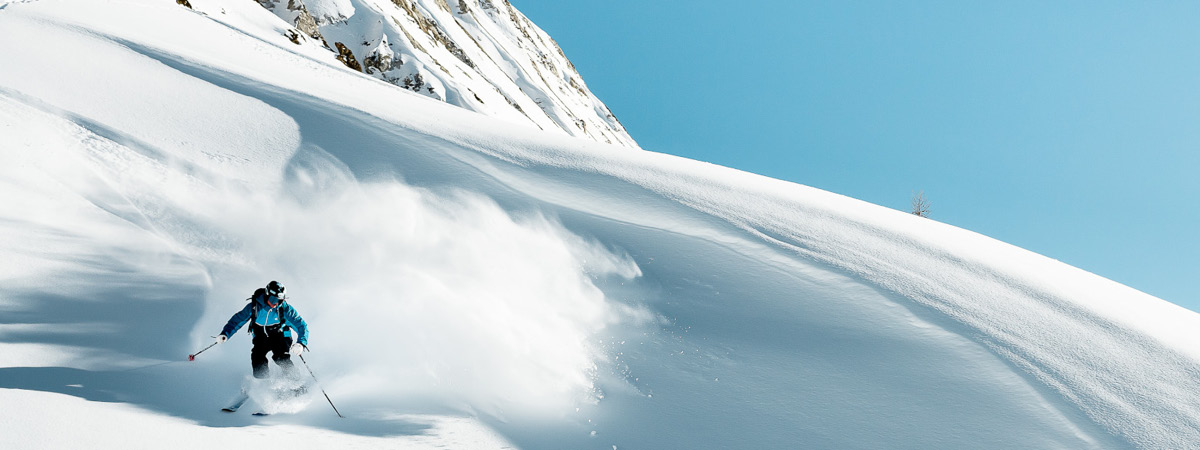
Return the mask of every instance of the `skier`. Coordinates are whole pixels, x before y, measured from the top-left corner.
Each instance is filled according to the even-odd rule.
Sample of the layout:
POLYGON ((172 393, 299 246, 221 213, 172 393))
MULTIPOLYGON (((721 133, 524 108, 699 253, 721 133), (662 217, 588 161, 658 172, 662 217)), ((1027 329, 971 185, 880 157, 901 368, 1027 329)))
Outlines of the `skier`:
POLYGON ((257 289, 243 309, 232 316, 216 339, 217 345, 230 338, 247 322, 251 322, 249 331, 252 335, 251 363, 254 378, 266 378, 269 374, 268 362, 266 356, 268 352, 272 352, 272 358, 285 374, 290 374, 294 366, 290 359, 292 355, 298 356, 307 349, 308 330, 304 321, 295 309, 286 302, 285 287, 276 281, 271 281, 266 287, 257 289))

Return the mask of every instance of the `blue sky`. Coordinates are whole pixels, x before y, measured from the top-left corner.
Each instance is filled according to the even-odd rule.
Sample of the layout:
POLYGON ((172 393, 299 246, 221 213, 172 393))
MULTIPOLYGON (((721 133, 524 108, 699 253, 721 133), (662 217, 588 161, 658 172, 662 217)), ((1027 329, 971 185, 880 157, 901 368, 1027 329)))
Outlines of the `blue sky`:
POLYGON ((719 164, 823 189, 906 211, 914 191, 924 191, 932 206, 932 217, 1068 263, 1200 312, 1200 238, 1200 210, 1200 2, 1149 2, 778 1, 737 2, 698 0, 689 2, 512 0, 513 4, 556 39, 594 93, 603 100, 644 148, 719 164))

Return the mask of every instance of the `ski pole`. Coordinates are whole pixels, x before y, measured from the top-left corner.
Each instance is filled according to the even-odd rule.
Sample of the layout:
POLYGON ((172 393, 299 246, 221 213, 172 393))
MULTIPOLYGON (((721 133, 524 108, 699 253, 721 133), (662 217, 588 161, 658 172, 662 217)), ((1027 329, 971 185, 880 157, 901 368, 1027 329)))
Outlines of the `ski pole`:
POLYGON ((215 342, 201 350, 195 353, 188 356, 188 361, 194 361, 196 356, 210 348, 211 348, 216 345, 219 342, 215 342))
POLYGON ((316 383, 318 383, 318 387, 321 391, 335 412, 340 418, 345 418, 340 413, 332 402, 328 395, 324 390, 319 384, 319 380, 315 376, 311 369, 307 364, 305 360, 302 355, 297 355, 310 373, 316 383))

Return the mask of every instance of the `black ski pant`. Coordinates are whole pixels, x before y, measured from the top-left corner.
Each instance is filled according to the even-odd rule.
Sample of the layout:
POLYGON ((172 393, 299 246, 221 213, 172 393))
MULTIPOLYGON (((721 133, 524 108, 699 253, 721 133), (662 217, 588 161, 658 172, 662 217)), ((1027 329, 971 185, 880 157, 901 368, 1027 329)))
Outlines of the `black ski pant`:
POLYGON ((285 375, 289 375, 294 367, 290 357, 290 349, 293 339, 285 336, 279 326, 263 327, 253 324, 254 330, 251 353, 251 361, 254 378, 267 378, 269 374, 268 361, 266 356, 268 352, 272 354, 271 358, 282 370, 285 375))

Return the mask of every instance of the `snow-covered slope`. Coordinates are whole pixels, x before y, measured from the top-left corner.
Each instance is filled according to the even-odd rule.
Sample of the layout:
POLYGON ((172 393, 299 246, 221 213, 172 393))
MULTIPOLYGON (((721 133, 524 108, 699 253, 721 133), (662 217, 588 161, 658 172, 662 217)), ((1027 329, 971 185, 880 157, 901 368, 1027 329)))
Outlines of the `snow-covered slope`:
MULTIPOLYGON (((1200 442, 1199 323, 1195 314, 1094 275, 965 230, 814 189, 690 160, 521 127, 409 92, 328 61, 320 45, 296 45, 285 35, 290 26, 255 2, 190 0, 193 9, 158 0, 43 0, 0 3, 0 116, 0 403, 0 429, 0 448, 205 448, 240 444, 319 448, 1189 448, 1200 442), (338 419, 320 395, 267 419, 218 411, 249 373, 245 334, 185 362, 185 356, 204 347, 253 289, 272 279, 282 280, 312 329, 307 365, 347 419, 338 419)), ((362 12, 367 2, 328 2, 362 12)))
MULTIPOLYGON (((634 148, 636 144, 608 108, 588 90, 581 77, 556 43, 506 0, 256 0, 292 28, 275 30, 300 46, 318 46, 325 50, 316 57, 328 61, 338 60, 353 70, 364 72, 382 80, 461 107, 512 122, 634 148)), ((188 3, 218 19, 229 12, 223 2, 203 1, 188 3)))

